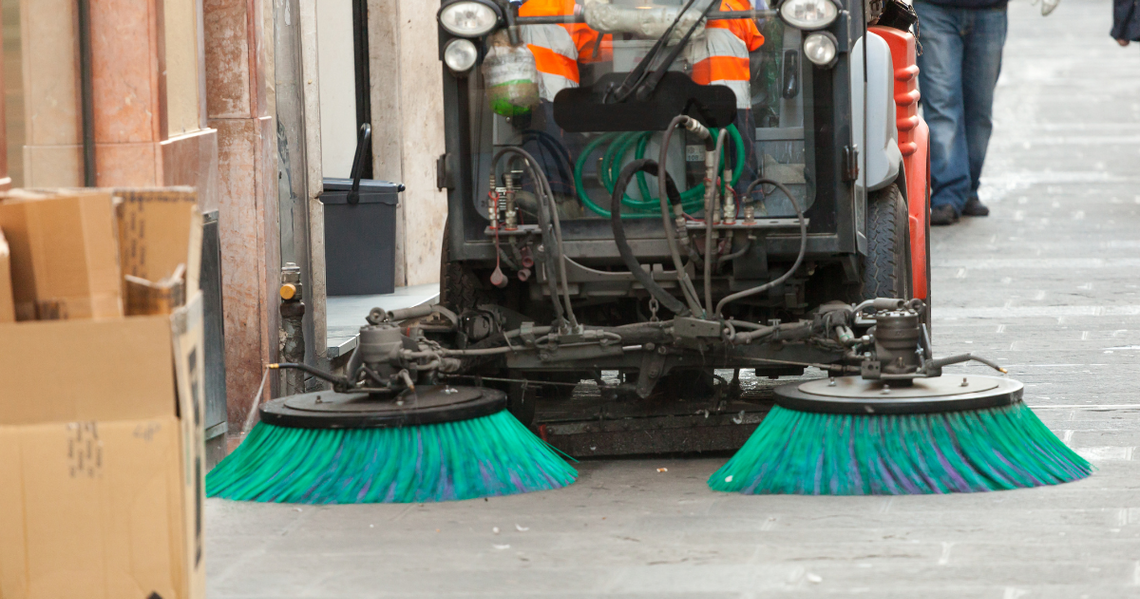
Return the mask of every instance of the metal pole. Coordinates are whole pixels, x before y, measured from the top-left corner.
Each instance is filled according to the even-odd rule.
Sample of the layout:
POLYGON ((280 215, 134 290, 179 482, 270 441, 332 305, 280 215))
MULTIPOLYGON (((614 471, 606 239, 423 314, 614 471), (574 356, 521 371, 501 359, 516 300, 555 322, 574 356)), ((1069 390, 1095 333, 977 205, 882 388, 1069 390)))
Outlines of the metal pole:
POLYGON ((80 76, 82 140, 84 175, 84 187, 94 187, 96 183, 93 82, 90 25, 90 7, 89 0, 77 0, 77 16, 80 76))

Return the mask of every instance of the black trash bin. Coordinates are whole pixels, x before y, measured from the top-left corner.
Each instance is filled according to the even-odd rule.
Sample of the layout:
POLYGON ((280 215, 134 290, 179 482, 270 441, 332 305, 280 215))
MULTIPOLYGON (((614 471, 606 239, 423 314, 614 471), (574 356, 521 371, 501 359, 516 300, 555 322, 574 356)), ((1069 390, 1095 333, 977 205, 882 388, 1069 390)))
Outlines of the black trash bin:
POLYGON ((361 134, 353 167, 353 179, 327 178, 323 179, 323 192, 319 199, 324 206, 326 296, 387 294, 394 291, 395 244, 396 234, 395 228, 398 193, 404 189, 403 185, 385 181, 360 179, 361 155, 370 140, 370 127, 366 124, 361 126, 361 134))

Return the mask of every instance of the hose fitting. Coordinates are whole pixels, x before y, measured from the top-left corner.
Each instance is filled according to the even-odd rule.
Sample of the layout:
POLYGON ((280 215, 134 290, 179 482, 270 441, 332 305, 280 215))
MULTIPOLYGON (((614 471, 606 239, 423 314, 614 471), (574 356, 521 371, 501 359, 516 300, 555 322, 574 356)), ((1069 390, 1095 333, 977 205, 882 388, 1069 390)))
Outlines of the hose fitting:
POLYGON ((716 142, 708 128, 692 117, 684 116, 681 124, 685 129, 701 138, 705 143, 706 149, 711 150, 715 147, 716 142))

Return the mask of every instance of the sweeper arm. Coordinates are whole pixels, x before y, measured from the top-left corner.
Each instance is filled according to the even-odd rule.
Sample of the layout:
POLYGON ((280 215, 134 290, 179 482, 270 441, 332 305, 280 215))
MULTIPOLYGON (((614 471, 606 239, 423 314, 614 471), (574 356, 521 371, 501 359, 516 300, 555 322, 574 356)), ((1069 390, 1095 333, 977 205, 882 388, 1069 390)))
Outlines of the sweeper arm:
MULTIPOLYGON (((698 353, 734 361, 749 360, 803 367, 815 366, 836 374, 859 373, 862 379, 902 387, 911 386, 915 380, 939 378, 945 366, 970 361, 978 361, 1004 373, 1004 369, 989 360, 969 354, 934 359, 922 319, 926 306, 920 301, 882 298, 857 304, 827 303, 805 321, 764 324, 732 320, 711 320, 679 315, 670 320, 611 327, 578 326, 574 331, 525 323, 517 329, 496 332, 478 343, 462 348, 447 347, 427 334, 438 337, 441 331, 457 332, 465 318, 429 306, 392 314, 376 308, 369 316, 369 324, 361 328, 358 353, 350 363, 348 374, 342 377, 297 364, 271 365, 280 368, 299 368, 333 383, 337 391, 396 396, 420 384, 437 385, 450 375, 461 375, 495 361, 504 367, 543 364, 550 368, 580 368, 584 364, 606 359, 660 367, 660 358, 698 353), (775 345, 791 359, 781 360, 767 357, 775 345), (866 332, 858 336, 851 331, 858 329, 866 332), (821 357, 816 360, 806 359, 810 354, 821 357)), ((644 398, 652 391, 653 377, 643 372, 637 391, 644 398)))

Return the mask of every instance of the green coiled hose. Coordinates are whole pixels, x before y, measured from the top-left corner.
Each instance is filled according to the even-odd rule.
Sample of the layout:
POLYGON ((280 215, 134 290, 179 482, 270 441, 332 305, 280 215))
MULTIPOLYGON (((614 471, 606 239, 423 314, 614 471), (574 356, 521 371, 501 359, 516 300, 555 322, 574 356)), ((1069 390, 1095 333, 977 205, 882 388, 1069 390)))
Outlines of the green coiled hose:
MULTIPOLYGON (((579 155, 574 167, 573 179, 579 199, 586 208, 605 218, 610 218, 610 211, 603 208, 590 199, 583 182, 583 169, 591 154, 603 144, 611 142, 603 156, 599 171, 599 180, 612 196, 615 180, 614 173, 620 172, 624 158, 630 147, 634 146, 635 159, 642 159, 653 132, 627 132, 623 133, 608 133, 597 137, 589 142, 579 155)), ((622 218, 643 218, 660 217, 659 200, 651 195, 644 173, 639 172, 636 176, 641 197, 647 199, 637 200, 623 193, 622 204, 630 208, 631 212, 622 214, 622 218)), ((745 158, 744 140, 734 125, 730 125, 727 129, 734 145, 736 158, 731 185, 735 185, 742 175, 745 158)), ((682 205, 687 212, 703 210, 704 182, 681 193, 682 205)), ((712 128, 713 137, 718 134, 718 130, 712 128)), ((723 154, 720 163, 725 164, 723 154)))

